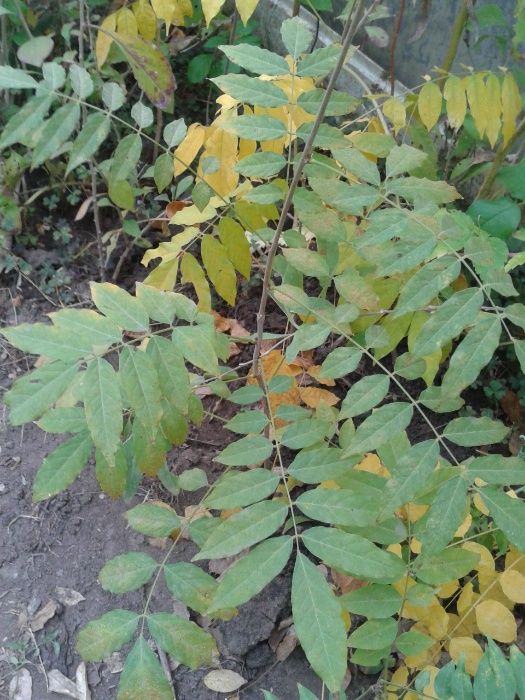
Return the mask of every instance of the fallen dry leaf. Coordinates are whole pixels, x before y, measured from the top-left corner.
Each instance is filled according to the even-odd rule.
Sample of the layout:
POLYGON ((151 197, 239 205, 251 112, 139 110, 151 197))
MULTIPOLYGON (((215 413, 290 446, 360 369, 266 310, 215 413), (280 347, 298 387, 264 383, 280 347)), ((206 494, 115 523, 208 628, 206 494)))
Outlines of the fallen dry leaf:
POLYGON ((191 201, 179 200, 173 200, 166 205, 165 211, 167 217, 171 219, 176 213, 180 211, 186 207, 191 205, 191 201))
POLYGON ((317 408, 322 403, 323 403, 329 406, 334 406, 340 401, 339 397, 325 389, 314 387, 299 387, 298 391, 302 402, 310 408, 317 408))
POLYGON ((69 607, 74 606, 81 602, 85 600, 85 598, 82 594, 77 591, 68 588, 56 587, 56 596, 59 602, 69 607))
POLYGON ((275 650, 276 661, 284 661, 295 649, 298 643, 298 639, 296 633, 295 626, 291 625, 285 632, 275 650))
POLYGON ((342 594, 358 589, 367 585, 366 582, 348 575, 343 574, 331 568, 331 576, 333 581, 338 588, 342 594))
POLYGON ((51 599, 32 617, 29 625, 32 631, 35 632, 42 630, 47 622, 56 614, 60 606, 55 600, 51 599))
POLYGON ((91 694, 88 686, 87 677, 86 667, 84 662, 81 662, 77 667, 75 676, 77 688, 78 700, 91 700, 91 694))
POLYGON ((233 671, 225 669, 211 671, 202 679, 206 687, 213 691, 221 693, 227 693, 236 691, 246 683, 246 680, 239 674, 233 671))
POLYGON ((20 668, 11 679, 9 686, 9 700, 32 700, 32 678, 28 670, 24 668, 20 668))
POLYGON ((76 684, 68 678, 57 669, 52 669, 48 674, 48 686, 50 692, 55 693, 73 698, 75 700, 79 700, 79 696, 76 684))

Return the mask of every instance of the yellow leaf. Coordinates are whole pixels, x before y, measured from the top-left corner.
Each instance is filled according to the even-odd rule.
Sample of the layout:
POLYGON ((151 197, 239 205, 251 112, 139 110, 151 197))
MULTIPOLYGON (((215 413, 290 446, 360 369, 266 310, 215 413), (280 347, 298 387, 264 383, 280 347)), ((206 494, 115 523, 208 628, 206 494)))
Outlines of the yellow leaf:
POLYGON ((319 404, 323 403, 329 406, 334 406, 340 401, 339 397, 327 390, 315 387, 299 387, 299 394, 303 403, 311 408, 317 408, 319 404))
POLYGON ((237 160, 238 146, 238 140, 235 135, 224 130, 219 126, 215 127, 212 125, 208 136, 205 143, 205 149, 201 157, 198 173, 214 192, 224 197, 232 193, 237 186, 239 179, 239 174, 234 170, 234 166, 237 160), (201 165, 204 159, 209 157, 216 157, 219 163, 219 169, 212 173, 203 174, 201 165))
POLYGON ((486 568, 482 568, 478 573, 478 578, 479 590, 483 597, 489 597, 492 599, 497 601, 510 610, 514 609, 514 603, 507 597, 502 589, 499 577, 499 573, 495 571, 491 571, 486 568))
POLYGON ((510 643, 516 640, 517 634, 517 625, 513 615, 505 606, 498 602, 493 600, 486 600, 479 603, 475 608, 477 624, 481 633, 493 639, 502 643, 510 643))
POLYGON ((237 278, 234 268, 227 255, 224 246, 210 234, 203 236, 201 243, 201 255, 204 267, 209 278, 219 295, 232 306, 235 304, 236 293, 237 289, 237 278))
POLYGON ((164 21, 166 25, 166 32, 168 32, 171 24, 176 26, 180 26, 184 24, 184 18, 193 14, 191 3, 179 0, 151 0, 152 7, 158 19, 164 21))
POLYGON ((482 499, 480 493, 476 492, 473 497, 473 503, 475 507, 476 507, 478 511, 485 515, 489 515, 489 510, 482 499))
POLYGON ((465 78, 466 84, 466 91, 471 112, 475 125, 480 137, 483 138, 488 125, 488 99, 487 88, 482 74, 476 73, 465 78))
POLYGON ((450 126, 454 129, 459 129, 463 124, 466 113, 467 104, 466 99, 465 88, 461 79, 456 76, 450 76, 445 83, 443 92, 446 103, 447 115, 450 126))
POLYGON ((488 548, 474 541, 469 541, 462 544, 462 549, 478 554, 480 558, 474 569, 478 571, 483 568, 493 571, 495 570, 495 563, 492 555, 488 548))
POLYGON ((240 224, 230 217, 222 217, 219 223, 218 230, 220 240, 224 247, 230 260, 234 266, 247 280, 250 278, 251 264, 251 256, 250 247, 243 228, 240 224))
POLYGON ((409 503, 399 510, 405 519, 412 523, 416 522, 425 515, 429 508, 429 505, 409 503))
POLYGON ((181 265, 182 284, 192 284, 195 289, 198 299, 198 307, 201 311, 210 312, 211 308, 211 300, 210 289, 202 268, 194 256, 189 253, 185 253, 182 258, 181 265))
POLYGON ((502 105, 502 113, 503 123, 502 127, 503 143, 505 146, 516 129, 516 120, 521 110, 521 101, 519 89, 512 73, 507 72, 503 80, 501 93, 502 105))
POLYGON ((445 610, 435 598, 432 603, 432 604, 423 609, 420 615, 420 619, 425 625, 429 633, 434 639, 439 640, 443 639, 447 634, 449 622, 448 616, 445 610))
POLYGON ((449 598, 456 592, 459 587, 459 583, 458 580, 454 580, 441 585, 437 591, 437 595, 441 598, 445 599, 449 598))
POLYGON ((224 3, 224 0, 202 0, 201 4, 205 19, 208 27, 210 23, 215 17, 219 12, 221 8, 224 3))
POLYGON ((160 257, 165 262, 179 257, 181 250, 191 242, 200 234, 198 228, 189 227, 184 231, 172 237, 169 242, 162 242, 155 248, 148 249, 140 262, 146 267, 153 259, 160 257))
POLYGON ((406 125, 406 109, 404 104, 397 98, 392 97, 385 101, 382 106, 382 110, 384 114, 392 123, 394 128, 394 132, 396 133, 406 125))
POLYGON ((212 199, 202 211, 195 204, 184 208, 173 215, 170 220, 171 224, 190 226, 197 224, 203 223, 212 219, 216 216, 216 209, 212 199))
POLYGON ((117 12, 117 32, 123 35, 136 36, 138 33, 137 22, 134 13, 129 8, 123 7, 117 12))
POLYGON ((342 608, 341 609, 341 615, 347 632, 350 630, 351 626, 351 618, 350 614, 346 609, 342 608))
POLYGON ((176 149, 174 153, 174 173, 175 177, 179 176, 188 169, 191 165, 204 142, 206 132, 205 127, 200 124, 192 124, 188 129, 186 136, 176 149))
POLYGON ((376 454, 372 453, 367 453, 364 458, 360 463, 355 466, 355 469, 372 473, 385 478, 389 478, 390 472, 384 467, 379 458, 376 454))
POLYGON ((505 568, 507 569, 511 567, 521 573, 525 576, 525 554, 521 552, 516 549, 511 545, 505 557, 505 568))
POLYGON ((179 262, 178 258, 173 258, 173 259, 163 262, 159 265, 145 278, 144 283, 162 290, 171 291, 174 287, 176 283, 179 262))
POLYGON ((112 37, 106 32, 115 32, 117 21, 117 13, 112 13, 102 21, 100 28, 97 34, 95 50, 98 68, 101 68, 107 59, 112 42, 112 37))
POLYGON ((257 5, 258 0, 236 0, 236 7, 240 17, 244 25, 246 25, 253 13, 257 5))
POLYGON ((468 673, 473 676, 475 675, 480 660, 483 654, 483 650, 479 644, 471 637, 465 637, 459 636, 451 639, 449 646, 449 653, 451 657, 455 662, 459 661, 461 656, 463 655, 465 659, 465 668, 468 673))
POLYGON ((486 134, 492 148, 496 143, 499 136, 501 125, 501 92, 499 79, 491 72, 486 80, 487 106, 487 121, 486 134))
POLYGON ((408 685, 409 672, 405 665, 400 665, 395 671, 392 675, 391 680, 392 685, 388 685, 386 688, 387 692, 392 691, 387 696, 388 699, 392 698, 394 700, 399 697, 398 692, 400 687, 404 687, 408 685))
POLYGON ((337 483, 336 481, 332 480, 325 480, 319 484, 319 488, 331 490, 340 490, 341 487, 337 483))
POLYGON ((472 523, 472 517, 469 512, 454 534, 454 538, 462 538, 468 531, 472 523))
POLYGON ((525 604, 525 576, 517 570, 509 569, 501 573, 499 580, 502 589, 507 598, 515 603, 525 604))
POLYGON ((419 554, 421 553, 422 545, 420 541, 415 537, 410 538, 410 550, 415 554, 419 554))
POLYGON ((420 118, 429 132, 437 122, 441 114, 442 98, 441 92, 437 84, 432 82, 427 82, 422 88, 419 94, 417 104, 420 118))
POLYGON ((157 21, 156 16, 151 6, 147 0, 139 0, 133 4, 132 8, 135 15, 138 31, 147 41, 152 41, 156 38, 157 21))

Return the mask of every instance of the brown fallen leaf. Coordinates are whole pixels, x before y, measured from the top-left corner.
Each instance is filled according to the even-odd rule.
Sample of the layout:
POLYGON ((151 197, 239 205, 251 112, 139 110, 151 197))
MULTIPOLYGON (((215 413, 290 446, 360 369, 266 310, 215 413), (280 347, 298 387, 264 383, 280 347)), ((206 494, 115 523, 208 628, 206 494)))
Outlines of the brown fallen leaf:
POLYGON ((60 605, 55 600, 51 599, 32 617, 29 625, 32 631, 35 632, 42 630, 47 622, 60 610, 60 605))
POLYGON ((342 594, 358 589, 367 585, 366 582, 348 575, 343 574, 331 568, 331 576, 334 583, 342 594))
POLYGON ((293 626, 292 624, 285 632, 275 650, 276 660, 283 661, 294 651, 298 644, 298 640, 294 624, 293 626))
POLYGON ((322 403, 323 403, 329 406, 335 406, 341 399, 328 390, 316 387, 299 387, 298 391, 302 402, 310 408, 317 408, 322 403))
POLYGON ((204 685, 211 690, 220 693, 228 693, 236 691, 247 682, 241 675, 233 671, 225 669, 210 671, 203 679, 204 685))

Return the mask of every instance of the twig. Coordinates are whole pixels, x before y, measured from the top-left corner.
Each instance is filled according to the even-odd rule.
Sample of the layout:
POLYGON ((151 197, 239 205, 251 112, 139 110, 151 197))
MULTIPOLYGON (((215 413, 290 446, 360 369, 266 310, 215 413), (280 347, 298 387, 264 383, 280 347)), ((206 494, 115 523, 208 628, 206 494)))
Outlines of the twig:
POLYGON ((292 204, 293 197, 303 173, 304 168, 311 155, 316 135, 323 121, 328 103, 338 77, 345 62, 347 54, 360 22, 364 6, 364 0, 358 0, 353 12, 347 19, 342 37, 342 46, 338 61, 332 73, 315 121, 305 146, 288 191, 271 244, 265 269, 264 277, 259 308, 257 315, 257 339, 254 350, 252 362, 252 372, 264 391, 264 386, 259 365, 269 291, 273 263, 288 214, 292 204))
POLYGON ((399 9, 396 18, 392 34, 389 51, 390 55, 389 59, 390 73, 390 93, 393 97, 395 93, 395 52, 400 31, 405 8, 405 0, 400 0, 399 9))
POLYGON ((437 82, 438 85, 442 85, 445 81, 448 74, 454 62, 465 25, 469 15, 469 9, 468 7, 471 0, 463 0, 461 8, 456 16, 452 30, 450 39, 446 54, 441 68, 443 75, 437 82))
POLYGON ((163 671, 170 685, 172 692, 175 698, 175 690, 173 680, 169 663, 166 654, 162 648, 157 643, 155 644, 163 671))

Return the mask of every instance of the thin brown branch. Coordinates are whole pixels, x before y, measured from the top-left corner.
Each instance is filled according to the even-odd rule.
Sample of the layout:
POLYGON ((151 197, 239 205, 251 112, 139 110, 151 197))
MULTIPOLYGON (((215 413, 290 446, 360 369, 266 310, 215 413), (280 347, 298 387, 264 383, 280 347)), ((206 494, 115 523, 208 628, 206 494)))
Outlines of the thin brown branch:
POLYGON ((395 93, 395 53, 398 39, 401 28, 405 7, 405 0, 400 0, 399 9, 396 18, 391 38, 389 50, 390 87, 390 93, 393 97, 395 93))

